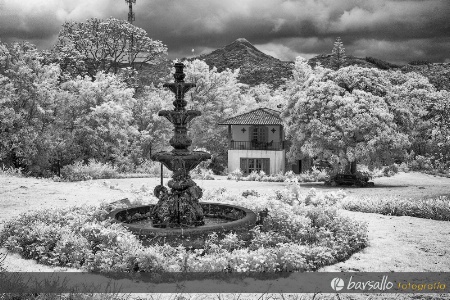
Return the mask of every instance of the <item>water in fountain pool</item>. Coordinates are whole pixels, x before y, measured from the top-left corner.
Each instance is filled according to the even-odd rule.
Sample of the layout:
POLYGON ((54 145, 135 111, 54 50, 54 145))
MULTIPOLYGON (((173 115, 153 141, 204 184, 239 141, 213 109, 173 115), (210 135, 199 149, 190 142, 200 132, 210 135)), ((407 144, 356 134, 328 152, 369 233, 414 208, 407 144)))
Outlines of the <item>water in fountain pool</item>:
MULTIPOLYGON (((220 224, 230 222, 230 220, 224 219, 223 218, 211 217, 205 216, 204 219, 205 225, 202 226, 205 226, 217 224, 220 224)), ((148 229, 155 228, 154 226, 153 228, 152 220, 149 218, 145 219, 136 221, 133 221, 132 224, 139 224, 142 229, 148 229)))

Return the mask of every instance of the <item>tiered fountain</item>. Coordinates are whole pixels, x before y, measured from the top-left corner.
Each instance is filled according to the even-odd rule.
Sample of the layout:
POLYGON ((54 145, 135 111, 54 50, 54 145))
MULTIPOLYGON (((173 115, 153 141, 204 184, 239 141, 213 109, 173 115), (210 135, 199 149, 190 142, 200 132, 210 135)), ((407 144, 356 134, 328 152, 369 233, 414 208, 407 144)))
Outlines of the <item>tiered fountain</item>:
POLYGON ((152 160, 160 162, 173 172, 172 180, 168 182, 169 191, 164 185, 155 186, 154 195, 159 199, 158 204, 114 210, 110 215, 113 219, 119 222, 141 237, 145 241, 153 243, 168 243, 172 245, 182 244, 189 247, 202 247, 204 240, 208 234, 215 232, 220 235, 231 231, 240 233, 245 236, 249 229, 255 225, 256 219, 256 214, 245 208, 229 205, 214 203, 200 203, 199 200, 202 196, 202 189, 191 179, 189 172, 202 162, 211 158, 210 154, 202 151, 191 151, 187 148, 193 143, 187 134, 187 124, 196 117, 201 115, 201 111, 193 110, 186 110, 187 101, 184 100, 184 94, 196 84, 184 82, 185 75, 183 71, 184 65, 180 63, 175 63, 175 83, 167 83, 163 86, 168 88, 175 94, 174 109, 160 111, 158 115, 164 117, 174 124, 174 135, 170 140, 170 144, 174 149, 169 152, 159 152, 151 156, 152 160))

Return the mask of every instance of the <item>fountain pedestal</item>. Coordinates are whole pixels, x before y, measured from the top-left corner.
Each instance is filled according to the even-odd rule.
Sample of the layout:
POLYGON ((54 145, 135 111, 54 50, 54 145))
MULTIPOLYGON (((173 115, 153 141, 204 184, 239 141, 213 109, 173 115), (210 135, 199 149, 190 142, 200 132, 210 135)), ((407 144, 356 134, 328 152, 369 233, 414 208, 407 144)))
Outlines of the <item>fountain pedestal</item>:
POLYGON ((176 71, 174 75, 175 82, 165 84, 164 87, 168 87, 175 95, 175 100, 173 103, 175 109, 171 111, 166 110, 160 111, 158 115, 167 118, 174 126, 174 135, 170 140, 170 144, 174 149, 169 152, 158 152, 151 156, 152 160, 160 162, 173 172, 172 180, 168 181, 169 191, 166 187, 159 185, 154 189, 154 194, 159 200, 157 204, 152 210, 151 215, 153 226, 162 228, 171 227, 179 228, 182 227, 191 227, 204 225, 204 215, 199 200, 202 196, 202 191, 191 178, 189 174, 195 167, 203 161, 211 158, 211 154, 200 151, 191 151, 187 148, 192 144, 192 140, 187 136, 187 124, 194 118, 201 115, 201 111, 185 109, 187 103, 184 99, 184 95, 190 88, 195 87, 195 84, 184 82, 185 75, 183 72, 184 65, 176 62, 175 67, 176 71))

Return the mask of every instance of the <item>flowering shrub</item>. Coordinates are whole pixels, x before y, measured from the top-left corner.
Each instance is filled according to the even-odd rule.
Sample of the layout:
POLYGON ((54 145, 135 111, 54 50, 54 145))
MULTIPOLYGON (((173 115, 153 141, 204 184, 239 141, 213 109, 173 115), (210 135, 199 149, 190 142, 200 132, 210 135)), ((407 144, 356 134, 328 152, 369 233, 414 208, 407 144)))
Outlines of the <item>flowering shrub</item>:
POLYGON ((0 234, 0 242, 11 251, 15 251, 28 258, 32 258, 49 265, 69 266, 91 271, 157 272, 162 271, 215 271, 234 272, 253 271, 257 272, 300 271, 314 270, 322 266, 344 260, 367 244, 367 230, 366 226, 339 215, 334 204, 341 199, 343 193, 324 194, 312 189, 307 195, 291 193, 278 199, 277 197, 260 196, 258 201, 248 201, 244 196, 232 195, 223 188, 205 194, 203 201, 228 203, 249 208, 257 213, 268 208, 269 214, 261 224, 252 229, 250 240, 242 240, 238 234, 230 233, 220 238, 215 232, 209 236, 202 249, 189 250, 181 246, 177 247, 166 245, 145 246, 131 233, 119 224, 112 223, 106 217, 108 212, 107 205, 78 207, 48 211, 39 211, 22 215, 16 219, 6 223, 0 234))
POLYGON ((230 180, 234 180, 238 181, 242 179, 243 173, 239 168, 235 170, 229 174, 228 173, 227 179, 230 180))
POLYGON ((84 164, 80 161, 72 163, 74 164, 64 166, 61 170, 61 175, 62 179, 69 181, 78 181, 94 179, 101 179, 114 178, 118 177, 118 172, 113 166, 109 164, 105 164, 98 162, 94 160, 90 160, 88 164, 84 164))
POLYGON ((21 168, 17 168, 10 166, 12 167, 5 167, 2 163, 2 167, 0 169, 0 176, 2 175, 18 177, 23 177, 23 169, 21 168))
POLYGON ((429 219, 450 221, 450 200, 449 196, 437 196, 439 197, 418 200, 408 199, 399 199, 394 197, 388 198, 366 198, 362 199, 348 198, 342 201, 342 207, 348 210, 372 213, 377 213, 386 215, 405 216, 409 216, 429 219))
POLYGON ((427 157, 419 155, 417 155, 414 160, 413 159, 410 163, 410 169, 417 171, 422 170, 429 170, 433 169, 432 157, 427 157))
POLYGON ((407 165, 407 168, 414 171, 420 171, 425 173, 447 177, 450 177, 450 161, 449 156, 441 153, 437 153, 434 155, 430 155, 424 156, 418 155, 414 156, 414 152, 410 155, 415 158, 411 158, 407 165))
POLYGON ((191 173, 192 180, 193 179, 209 180, 213 180, 215 179, 213 175, 214 175, 213 171, 209 169, 202 168, 196 167, 191 173))
POLYGON ((325 181, 327 180, 329 176, 325 170, 320 170, 315 167, 312 168, 312 169, 306 172, 302 173, 298 175, 300 183, 301 182, 312 182, 325 181))
POLYGON ((402 162, 398 167, 398 168, 400 172, 404 172, 406 173, 410 171, 410 169, 407 163, 406 162, 402 162))
MULTIPOLYGON (((136 167, 136 173, 143 174, 147 174, 152 177, 160 177, 161 175, 161 163, 159 162, 149 160, 145 160, 142 164, 136 167)), ((172 176, 172 170, 171 172, 167 167, 163 166, 163 176, 164 178, 168 178, 172 176)))
POLYGON ((389 177, 390 177, 398 173, 399 172, 399 168, 397 164, 391 164, 393 165, 386 166, 383 170, 383 172, 384 176, 389 177))
POLYGON ((243 192, 242 195, 243 197, 247 198, 249 196, 259 197, 259 193, 257 191, 253 190, 247 190, 243 192))
POLYGON ((258 172, 254 171, 244 177, 242 171, 238 169, 228 175, 227 180, 236 180, 251 181, 274 182, 290 182, 295 179, 299 182, 311 182, 326 181, 329 176, 325 170, 319 170, 314 167, 309 171, 304 173, 298 174, 293 173, 293 171, 289 171, 284 174, 280 173, 268 175, 263 171, 258 172))
POLYGON ((254 171, 249 174, 249 175, 244 178, 243 179, 243 180, 250 181, 260 181, 261 179, 262 178, 266 176, 266 175, 263 171, 259 171, 259 172, 254 171))

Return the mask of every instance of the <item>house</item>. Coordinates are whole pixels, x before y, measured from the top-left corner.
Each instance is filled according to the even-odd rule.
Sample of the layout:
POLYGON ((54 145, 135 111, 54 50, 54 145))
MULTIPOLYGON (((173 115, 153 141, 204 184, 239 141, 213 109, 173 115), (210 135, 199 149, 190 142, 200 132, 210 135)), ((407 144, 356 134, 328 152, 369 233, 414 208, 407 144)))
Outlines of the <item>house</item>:
POLYGON ((263 171, 267 174, 273 174, 290 170, 299 173, 307 170, 310 166, 310 160, 300 160, 292 165, 287 163, 286 152, 288 143, 285 141, 285 137, 282 120, 280 116, 280 112, 269 108, 259 108, 221 121, 218 125, 228 125, 228 170, 233 171, 239 168, 246 174, 256 171, 263 171))

